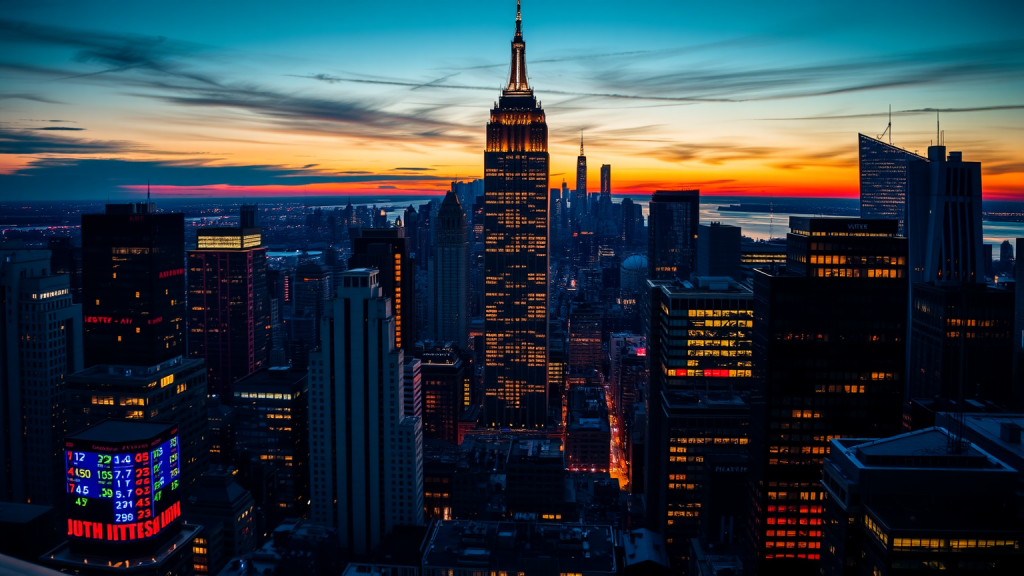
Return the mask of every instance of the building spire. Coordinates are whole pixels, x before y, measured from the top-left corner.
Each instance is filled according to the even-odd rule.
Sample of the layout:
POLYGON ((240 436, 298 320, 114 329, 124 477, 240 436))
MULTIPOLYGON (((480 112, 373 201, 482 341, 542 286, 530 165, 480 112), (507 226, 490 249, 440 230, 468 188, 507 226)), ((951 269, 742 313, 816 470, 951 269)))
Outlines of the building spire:
POLYGON ((522 36, 521 23, 521 1, 517 0, 516 29, 515 35, 511 44, 512 51, 509 83, 505 91, 507 93, 528 93, 531 91, 528 84, 525 57, 525 43, 522 36))
POLYGON ((581 129, 580 148, 580 155, 581 157, 585 156, 584 151, 583 131, 581 129))

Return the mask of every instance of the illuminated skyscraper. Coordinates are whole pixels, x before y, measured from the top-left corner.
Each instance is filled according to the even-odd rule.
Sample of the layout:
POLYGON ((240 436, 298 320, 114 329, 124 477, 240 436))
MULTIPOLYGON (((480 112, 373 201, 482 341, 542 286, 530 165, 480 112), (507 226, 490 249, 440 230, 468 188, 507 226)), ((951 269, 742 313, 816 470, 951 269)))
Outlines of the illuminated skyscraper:
POLYGON ((904 236, 908 193, 908 163, 914 161, 927 160, 920 156, 863 134, 859 134, 860 204, 860 217, 872 219, 894 219, 899 221, 899 234, 904 236))
POLYGON ((429 268, 428 327, 429 337, 444 342, 452 342, 461 349, 468 346, 469 308, 469 240, 466 215, 454 191, 449 191, 444 199, 434 223, 434 245, 429 268))
POLYGON ((648 252, 651 280, 689 279, 689 275, 696 270, 698 228, 699 222, 699 190, 664 191, 660 190, 653 194, 650 202, 648 252))
POLYGON ((579 230, 587 219, 588 211, 587 178, 587 160, 584 151, 583 137, 581 133, 580 144, 580 154, 577 160, 576 187, 574 193, 572 202, 573 224, 573 230, 579 230))
POLYGON ((782 272, 753 271, 753 334, 755 391, 752 395, 750 446, 751 497, 753 505, 748 525, 748 542, 759 559, 759 574, 818 574, 822 550, 823 510, 822 465, 832 438, 888 436, 900 432, 906 351, 907 291, 906 240, 898 236, 898 221, 791 217, 786 270, 782 272))
MULTIPOLYGON (((233 402, 232 386, 234 382, 265 367, 268 358, 269 316, 266 306, 269 302, 266 289, 266 248, 261 246, 261 232, 259 228, 209 228, 198 231, 198 249, 188 251, 189 322, 188 354, 193 358, 205 358, 209 370, 208 389, 210 393, 219 395, 224 403, 229 405, 233 402)), ((252 209, 242 212, 243 220, 254 220, 252 209)))
MULTIPOLYGON (((349 260, 349 268, 376 268, 379 272, 378 280, 384 296, 392 300, 392 307, 395 318, 395 338, 397 347, 411 349, 417 338, 415 286, 415 273, 410 253, 412 248, 403 228, 390 229, 362 229, 359 236, 353 240, 353 255, 349 260)), ((421 226, 430 221, 429 212, 423 212, 422 207, 418 219, 421 226)), ((425 242, 430 235, 425 234, 419 239, 428 246, 422 249, 423 254, 431 253, 429 246, 433 242, 425 242)))
POLYGON ((528 84, 520 12, 517 5, 516 32, 511 44, 512 54, 510 78, 488 122, 485 158, 485 329, 486 351, 484 377, 486 391, 485 422, 492 427, 536 428, 545 425, 547 392, 548 284, 548 191, 549 161, 545 115, 528 84))

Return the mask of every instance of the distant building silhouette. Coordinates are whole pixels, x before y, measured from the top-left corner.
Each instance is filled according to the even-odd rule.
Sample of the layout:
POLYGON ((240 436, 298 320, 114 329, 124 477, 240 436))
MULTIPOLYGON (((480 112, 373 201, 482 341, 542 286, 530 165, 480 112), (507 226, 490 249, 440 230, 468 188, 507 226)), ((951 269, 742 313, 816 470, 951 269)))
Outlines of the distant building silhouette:
POLYGON ((107 204, 105 214, 82 214, 84 351, 86 366, 101 364, 142 366, 152 366, 186 353, 185 340, 185 314, 186 308, 184 215, 180 213, 156 213, 153 203, 107 204))
POLYGON ((465 213, 455 193, 451 191, 444 198, 434 223, 435 238, 429 271, 428 318, 428 336, 435 340, 452 342, 463 348, 468 347, 469 319, 469 292, 470 286, 469 263, 469 236, 465 213))
POLYGON ((699 218, 699 190, 684 190, 672 191, 658 190, 652 196, 649 204, 648 243, 648 258, 650 269, 649 279, 654 280, 669 280, 675 278, 687 280, 696 267, 697 245, 699 218))

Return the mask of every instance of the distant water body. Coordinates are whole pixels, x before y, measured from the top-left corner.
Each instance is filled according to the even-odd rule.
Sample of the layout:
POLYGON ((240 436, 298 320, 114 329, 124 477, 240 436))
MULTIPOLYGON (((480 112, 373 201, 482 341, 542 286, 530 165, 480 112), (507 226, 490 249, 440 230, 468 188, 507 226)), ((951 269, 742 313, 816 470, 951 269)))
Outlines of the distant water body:
MULTIPOLYGON (((805 199, 791 198, 773 199, 760 197, 719 197, 709 196, 701 198, 700 211, 700 221, 704 223, 713 221, 741 227, 743 235, 756 239, 784 238, 788 230, 789 216, 822 216, 822 210, 833 209, 853 210, 855 215, 859 204, 857 199, 805 199), (776 209, 774 213, 755 211, 720 211, 718 207, 736 204, 767 204, 774 201, 776 209)), ((433 199, 440 201, 440 197, 384 197, 367 200, 353 198, 353 204, 372 204, 385 207, 389 220, 393 221, 398 217, 404 217, 404 208, 409 205, 418 206, 433 199)), ((1007 222, 983 221, 984 242, 998 245, 1007 240, 1014 244, 1017 237, 1024 237, 1024 222, 1007 222)), ((622 198, 628 197, 641 206, 645 217, 649 214, 649 195, 614 196, 614 202, 620 202, 622 198)), ((336 206, 323 206, 328 210, 336 206)), ((998 248, 994 252, 998 259, 998 248)))

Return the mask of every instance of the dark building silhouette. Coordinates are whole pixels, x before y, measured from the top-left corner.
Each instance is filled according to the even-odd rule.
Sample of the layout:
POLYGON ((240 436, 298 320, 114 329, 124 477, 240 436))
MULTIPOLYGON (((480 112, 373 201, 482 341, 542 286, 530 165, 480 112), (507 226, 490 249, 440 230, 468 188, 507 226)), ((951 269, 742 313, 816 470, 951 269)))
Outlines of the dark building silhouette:
POLYGON ((179 213, 156 213, 154 204, 108 204, 104 214, 86 214, 82 215, 84 351, 85 366, 101 364, 138 366, 151 366, 185 354, 185 260, 184 215, 179 213))
POLYGON ((27 503, 56 507, 58 518, 63 517, 63 496, 65 489, 63 459, 63 439, 67 424, 67 377, 82 368, 82 306, 74 303, 68 275, 57 274, 50 268, 52 260, 50 251, 13 248, 0 244, 0 405, 3 414, 0 418, 0 501, 27 503))
MULTIPOLYGON (((188 288, 189 300, 188 323, 189 330, 188 351, 190 358, 205 358, 209 372, 208 392, 222 397, 222 401, 230 405, 233 399, 232 386, 234 382, 265 367, 268 360, 269 318, 266 272, 267 250, 261 246, 261 230, 257 228, 209 228, 198 231, 198 249, 188 251, 188 288)), ((252 214, 243 213, 243 219, 253 219, 252 214)))
POLYGON ((664 191, 659 189, 652 196, 649 204, 648 239, 648 259, 650 268, 649 279, 654 280, 662 280, 676 278, 687 280, 696 267, 699 214, 699 190, 664 191))
POLYGON ((278 468, 275 510, 270 512, 282 517, 297 517, 308 510, 309 491, 308 378, 306 371, 282 367, 271 367, 236 381, 234 389, 234 421, 233 434, 237 450, 250 456, 257 455, 262 463, 278 468))
MULTIPOLYGON (((911 368, 907 378, 908 400, 937 398, 950 401, 971 400, 993 403, 1006 409, 1012 409, 1014 390, 1012 384, 1014 292, 981 284, 945 286, 932 283, 914 284, 912 299, 912 318, 909 360, 911 368)), ((929 426, 931 421, 912 422, 913 430, 929 426)))
POLYGON ((486 391, 484 421, 490 427, 539 428, 546 424, 547 391, 548 303, 548 191, 549 161, 545 115, 528 84, 520 14, 517 7, 516 32, 511 44, 512 52, 510 79, 490 117, 484 161, 486 199, 484 272, 485 278, 484 316, 485 348, 484 382, 486 391))
POLYGON ((469 299, 470 281, 469 236, 465 213, 456 194, 450 191, 443 200, 434 223, 434 243, 429 270, 428 322, 428 336, 435 340, 452 342, 462 348, 468 347, 469 337, 469 299))
POLYGON ((822 551, 823 492, 820 483, 823 461, 832 437, 884 437, 898 433, 901 427, 901 401, 905 371, 907 302, 906 239, 898 237, 898 221, 791 217, 786 270, 775 273, 760 269, 754 272, 754 319, 755 389, 752 395, 751 458, 751 514, 747 528, 747 540, 763 574, 816 574, 822 551))
POLYGON ((701 224, 698 228, 697 257, 696 273, 701 276, 723 276, 732 278, 738 281, 743 279, 741 264, 741 228, 737 226, 725 225, 717 222, 713 222, 707 225, 701 224))
POLYGON ((898 234, 906 235, 906 214, 908 198, 908 167, 909 163, 926 159, 918 155, 865 135, 859 133, 860 216, 869 219, 894 219, 899 221, 898 234))
POLYGON ((945 146, 931 146, 928 150, 928 161, 921 160, 909 163, 909 196, 907 234, 909 241, 910 282, 952 282, 965 283, 982 281, 984 276, 982 257, 982 205, 981 164, 977 162, 964 162, 962 152, 950 152, 947 157, 945 146))
POLYGON ((379 271, 378 278, 383 296, 392 300, 392 311, 395 317, 395 347, 411 349, 417 338, 415 286, 415 272, 410 253, 410 244, 402 228, 384 229, 363 229, 358 237, 353 239, 353 254, 349 261, 349 269, 364 268, 374 268, 379 271))
MULTIPOLYGON (((1024 523, 1014 511, 1018 497, 1017 472, 1007 464, 943 428, 930 428, 882 439, 836 437, 831 442, 821 481, 828 495, 824 502, 810 503, 826 508, 823 524, 809 527, 824 532, 820 573, 829 576, 860 576, 901 574, 929 570, 947 570, 961 574, 1010 575, 1024 573, 1024 559, 1018 546, 1024 533, 1024 523)), ((775 545, 785 541, 776 538, 775 545)))
POLYGON ((602 350, 602 333, 603 307, 596 302, 581 300, 574 300, 570 305, 568 324, 569 333, 567 367, 569 372, 587 372, 591 370, 601 371, 604 356, 602 350))
POLYGON ((324 314, 326 303, 333 295, 333 272, 328 266, 309 262, 298 266, 295 272, 293 288, 294 292, 293 309, 290 321, 291 333, 291 350, 290 357, 292 365, 299 369, 304 369, 308 366, 309 354, 320 342, 320 321, 324 314))
POLYGON ((71 238, 65 237, 50 237, 48 241, 47 249, 51 251, 51 273, 56 274, 69 275, 72 303, 80 305, 82 297, 82 247, 72 245, 71 238))
MULTIPOLYGON (((910 163, 910 200, 908 222, 911 274, 910 325, 906 400, 936 400, 940 403, 967 400, 992 403, 1008 409, 1013 402, 1012 369, 1012 322, 1015 293, 1005 289, 986 285, 983 252, 981 163, 964 162, 962 152, 947 152, 942 145, 928 148, 929 160, 910 163)), ((930 426, 933 422, 910 416, 908 424, 912 430, 930 426)))

